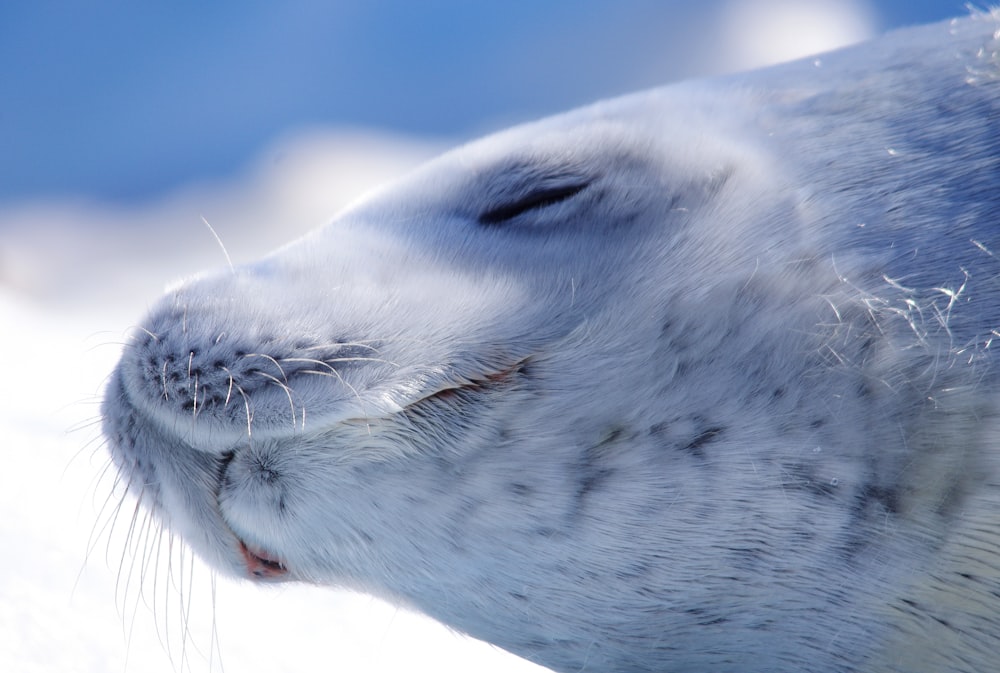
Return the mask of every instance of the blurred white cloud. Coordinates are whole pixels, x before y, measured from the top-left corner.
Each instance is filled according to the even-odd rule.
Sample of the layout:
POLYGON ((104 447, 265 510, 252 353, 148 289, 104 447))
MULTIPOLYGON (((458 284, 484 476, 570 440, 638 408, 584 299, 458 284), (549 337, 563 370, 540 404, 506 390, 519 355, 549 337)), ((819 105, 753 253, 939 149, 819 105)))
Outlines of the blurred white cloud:
POLYGON ((201 218, 207 219, 237 263, 251 260, 330 219, 336 212, 368 190, 385 183, 438 152, 444 147, 439 142, 354 130, 310 129, 287 135, 263 150, 247 168, 230 179, 189 183, 159 199, 133 204, 71 199, 35 200, 0 209, 0 284, 36 300, 63 305, 79 305, 91 302, 124 305, 159 295, 168 280, 225 264, 225 259, 201 218))
POLYGON ((717 67, 721 70, 744 70, 796 59, 856 43, 872 37, 877 32, 877 23, 874 11, 868 3, 857 0, 729 0, 721 9, 719 16, 720 39, 727 47, 717 51, 717 67))

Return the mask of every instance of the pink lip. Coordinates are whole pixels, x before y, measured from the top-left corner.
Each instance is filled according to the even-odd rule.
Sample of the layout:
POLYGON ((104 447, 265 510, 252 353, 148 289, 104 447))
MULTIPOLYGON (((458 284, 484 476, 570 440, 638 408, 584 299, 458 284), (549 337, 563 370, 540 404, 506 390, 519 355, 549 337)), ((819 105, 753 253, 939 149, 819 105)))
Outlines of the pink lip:
POLYGON ((240 543, 240 549, 247 567, 248 573, 253 577, 260 579, 277 579, 288 573, 288 570, 282 561, 270 555, 266 552, 258 548, 251 549, 242 540, 240 543))

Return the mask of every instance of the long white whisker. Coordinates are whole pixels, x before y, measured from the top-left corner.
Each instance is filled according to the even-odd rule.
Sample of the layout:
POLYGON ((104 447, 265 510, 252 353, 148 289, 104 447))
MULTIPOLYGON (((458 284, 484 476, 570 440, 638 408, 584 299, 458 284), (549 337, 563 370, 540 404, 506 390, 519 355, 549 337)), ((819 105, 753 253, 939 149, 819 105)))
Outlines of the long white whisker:
POLYGON ((305 351, 320 350, 325 351, 348 348, 352 347, 365 348, 378 353, 378 347, 371 345, 371 343, 379 343, 379 340, 370 340, 372 341, 342 342, 332 342, 324 344, 318 344, 311 346, 307 346, 297 350, 305 351))
POLYGON ((216 655, 218 652, 220 671, 224 671, 224 665, 222 660, 221 647, 217 625, 217 575, 212 571, 210 582, 212 609, 212 615, 209 658, 209 670, 212 670, 216 655))
MULTIPOLYGON (((253 415, 251 409, 249 398, 247 394, 240 385, 236 384, 233 374, 228 368, 223 367, 222 369, 229 375, 230 385, 230 393, 234 386, 243 399, 247 421, 247 436, 249 439, 252 435, 252 425, 253 415)), ((226 404, 228 405, 230 398, 229 394, 227 394, 226 404)))
POLYGON ((258 372, 259 375, 268 379, 281 388, 285 393, 289 402, 292 418, 292 425, 294 430, 296 423, 296 412, 295 405, 292 394, 292 389, 287 385, 275 377, 263 372, 258 372))
POLYGON ((378 358, 354 356, 355 357, 344 357, 332 358, 324 360, 309 358, 301 358, 297 357, 291 358, 282 358, 281 361, 288 363, 304 363, 325 365, 329 366, 333 363, 346 362, 373 362, 390 365, 396 367, 401 366, 397 363, 386 359, 378 358))
MULTIPOLYGON (((362 415, 367 418, 369 415, 365 407, 364 401, 357 389, 347 382, 339 372, 334 368, 327 365, 330 370, 329 372, 325 372, 313 370, 304 370, 298 373, 304 374, 331 377, 337 378, 340 382, 352 392, 358 402, 362 415)), ((370 434, 371 430, 370 426, 366 421, 366 425, 370 434)))
POLYGON ((269 361, 277 368, 285 382, 287 382, 287 377, 283 369, 277 360, 273 357, 267 354, 261 353, 248 353, 243 357, 248 358, 255 357, 267 359, 269 361))
POLYGON ((222 251, 231 272, 235 275, 236 273, 235 267, 229 254, 227 249, 218 233, 216 231, 208 221, 206 217, 202 214, 201 219, 216 241, 222 251))
MULTIPOLYGON (((122 589, 122 581, 126 557, 129 556, 129 551, 135 531, 135 527, 141 508, 141 493, 140 498, 136 501, 135 505, 126 536, 126 543, 121 555, 118 566, 116 577, 115 602, 118 603, 119 593, 122 589)), ((125 589, 127 593, 128 584, 126 582, 125 589)))

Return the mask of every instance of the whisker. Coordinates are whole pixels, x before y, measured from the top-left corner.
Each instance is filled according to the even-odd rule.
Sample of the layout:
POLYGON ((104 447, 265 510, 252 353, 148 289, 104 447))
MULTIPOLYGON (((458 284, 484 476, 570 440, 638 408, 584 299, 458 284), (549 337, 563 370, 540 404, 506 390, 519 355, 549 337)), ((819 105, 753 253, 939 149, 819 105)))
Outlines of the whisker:
MULTIPOLYGON (((344 379, 342 375, 334 368, 328 366, 330 372, 325 372, 313 370, 303 370, 299 373, 304 374, 331 377, 335 377, 346 387, 353 393, 359 404, 360 410, 363 416, 367 418, 369 414, 365 408, 364 400, 356 389, 344 379)), ((371 430, 370 426, 366 421, 366 425, 370 434, 371 430)))
MULTIPOLYGON (((156 618, 159 593, 158 588, 162 580, 161 567, 164 562, 164 538, 167 538, 167 555, 170 553, 172 535, 160 525, 158 529, 158 535, 156 545, 155 560, 153 564, 152 609, 154 616, 154 621, 158 640, 165 651, 169 652, 169 646, 165 639, 166 623, 162 632, 159 622, 156 618)), ((164 582, 164 602, 168 604, 169 588, 169 582, 164 582)), ((169 568, 169 557, 166 561, 169 568)))
POLYGON ((341 349, 353 347, 365 348, 378 353, 378 348, 369 344, 381 342, 379 340, 372 340, 368 341, 344 342, 330 342, 323 344, 319 344, 298 349, 302 351, 321 350, 327 351, 335 349, 341 349))
MULTIPOLYGON (((252 435, 252 430, 251 430, 253 415, 251 409, 249 398, 247 394, 240 385, 235 383, 235 379, 231 371, 225 367, 221 368, 229 375, 230 385, 230 393, 234 386, 243 399, 247 421, 247 436, 249 439, 252 435)), ((227 393, 226 404, 227 407, 230 399, 229 393, 228 395, 227 393)))
POLYGON ((259 375, 268 379, 281 388, 285 393, 289 402, 292 416, 292 425, 294 430, 296 423, 296 414, 295 405, 292 394, 292 388, 279 380, 275 377, 263 372, 258 372, 259 375))
POLYGON ((174 568, 175 538, 173 532, 167 531, 166 570, 166 575, 164 579, 164 638, 169 660, 175 664, 173 652, 171 648, 170 629, 170 621, 169 617, 170 613, 171 597, 177 589, 176 581, 174 575, 174 568))
POLYGON ((333 358, 324 360, 308 358, 282 358, 281 362, 292 363, 305 363, 331 366, 331 363, 348 362, 373 362, 390 365, 396 367, 400 366, 398 363, 388 360, 380 358, 362 357, 356 356, 354 357, 345 357, 333 358))
MULTIPOLYGON (((115 517, 117 511, 122 505, 125 495, 118 499, 113 511, 108 512, 108 517, 104 517, 109 504, 115 501, 115 491, 120 483, 121 475, 116 473, 114 482, 98 511, 87 542, 84 564, 89 560, 100 539, 108 529, 115 517), (99 525, 103 518, 103 525, 99 525)), ((96 496, 97 486, 107 476, 109 469, 113 466, 110 459, 104 468, 91 486, 96 496)))
POLYGON ((210 578, 210 589, 212 613, 209 658, 209 671, 213 669, 216 655, 218 652, 219 660, 220 670, 224 670, 221 655, 221 645, 217 625, 217 575, 212 571, 210 578))
POLYGON ((283 369, 277 360, 273 357, 267 354, 261 353, 249 353, 244 356, 246 358, 257 357, 266 359, 275 365, 285 382, 287 383, 287 377, 283 369))
MULTIPOLYGON (((162 536, 162 528, 160 522, 150 515, 148 515, 147 520, 142 548, 142 557, 139 561, 140 572, 139 577, 140 596, 143 603, 155 613, 154 606, 150 604, 146 597, 144 590, 148 571, 150 564, 153 563, 156 557, 153 551, 156 545, 151 540, 151 536, 155 535, 157 540, 162 536)), ((152 598, 155 600, 155 590, 152 598)))
POLYGON ((168 365, 167 361, 165 360, 161 368, 161 383, 163 391, 163 401, 169 401, 169 396, 167 371, 168 365))
POLYGON ((228 377, 228 385, 227 392, 224 403, 223 408, 228 408, 235 381, 231 371, 224 367, 223 366, 223 370, 227 373, 228 377))
POLYGON ((208 221, 206 217, 202 215, 201 219, 212 235, 215 239, 222 251, 230 270, 235 276, 236 270, 228 251, 220 236, 208 221))
POLYGON ((160 337, 155 333, 148 329, 140 325, 136 325, 135 328, 136 329, 143 332, 156 342, 160 342, 160 337))
POLYGON ((124 566, 131 544, 135 530, 135 525, 141 509, 140 499, 136 501, 126 538, 126 546, 121 555, 118 567, 116 578, 115 600, 117 604, 122 585, 122 581, 124 570, 124 566))
MULTIPOLYGON (((124 497, 117 499, 117 503, 112 510, 108 511, 109 505, 116 500, 115 491, 121 475, 116 474, 114 483, 98 510, 88 536, 85 548, 85 552, 71 590, 75 594, 83 575, 100 540, 111 523, 115 518, 122 504, 124 497)), ((105 468, 90 484, 91 492, 96 496, 98 485, 106 476, 112 461, 107 461, 105 468)))
POLYGON ((189 615, 190 598, 185 588, 185 572, 186 568, 185 557, 186 545, 181 544, 179 547, 178 570, 178 588, 177 592, 178 602, 178 613, 180 621, 180 664, 182 668, 187 662, 187 645, 190 637, 189 628, 189 615))
POLYGON ((198 409, 198 396, 199 388, 198 375, 195 373, 193 385, 192 406, 192 422, 197 419, 198 409))
MULTIPOLYGON (((88 449, 93 449, 92 454, 96 454, 102 447, 106 446, 106 440, 97 433, 81 445, 79 449, 74 453, 67 465, 67 468, 71 465, 88 449)), ((90 429, 100 427, 103 422, 103 417, 99 415, 86 420, 80 421, 70 426, 67 430, 67 434, 75 434, 90 429)))

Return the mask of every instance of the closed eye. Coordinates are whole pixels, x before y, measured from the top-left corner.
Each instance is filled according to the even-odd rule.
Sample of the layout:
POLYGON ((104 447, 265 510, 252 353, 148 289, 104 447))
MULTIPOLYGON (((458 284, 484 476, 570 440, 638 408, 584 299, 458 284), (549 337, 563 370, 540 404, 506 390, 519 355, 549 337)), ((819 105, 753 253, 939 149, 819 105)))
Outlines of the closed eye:
POLYGON ((495 226, 511 220, 530 211, 542 209, 567 200, 584 190, 589 185, 589 181, 575 182, 540 186, 509 201, 501 203, 480 214, 478 220, 480 224, 488 226, 495 226))

